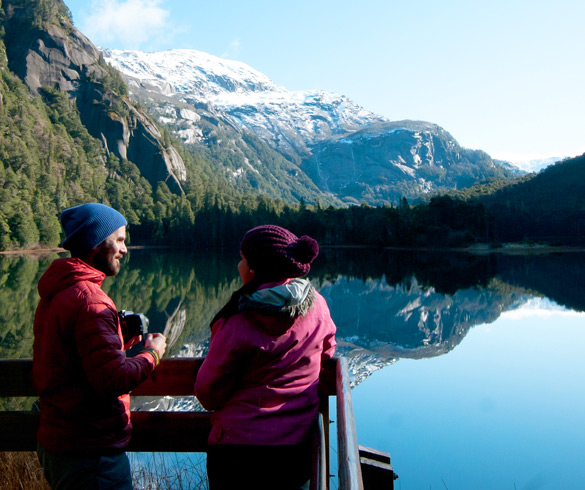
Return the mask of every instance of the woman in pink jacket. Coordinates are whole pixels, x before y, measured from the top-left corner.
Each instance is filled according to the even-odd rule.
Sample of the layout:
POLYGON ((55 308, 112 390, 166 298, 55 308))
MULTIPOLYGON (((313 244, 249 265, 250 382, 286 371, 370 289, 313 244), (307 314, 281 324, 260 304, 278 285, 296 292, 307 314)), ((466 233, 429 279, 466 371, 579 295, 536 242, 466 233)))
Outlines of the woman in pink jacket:
POLYGON ((206 410, 212 410, 207 465, 210 490, 233 488, 277 489, 298 489, 310 478, 311 458, 308 434, 318 414, 319 399, 317 391, 322 360, 332 358, 335 347, 335 327, 324 299, 303 276, 309 273, 312 262, 318 254, 318 242, 307 236, 298 237, 286 229, 271 224, 248 230, 241 244, 241 260, 238 266, 243 285, 213 319, 209 352, 196 378, 195 393, 206 410))

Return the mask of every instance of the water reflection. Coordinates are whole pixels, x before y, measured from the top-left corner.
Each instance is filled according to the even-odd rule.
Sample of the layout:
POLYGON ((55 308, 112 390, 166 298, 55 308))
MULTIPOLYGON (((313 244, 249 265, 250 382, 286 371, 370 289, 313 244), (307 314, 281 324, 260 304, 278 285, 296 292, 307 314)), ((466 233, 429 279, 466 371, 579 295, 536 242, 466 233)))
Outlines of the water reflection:
POLYGON ((552 490, 575 490, 584 488, 585 426, 582 422, 585 404, 582 386, 585 364, 581 346, 585 343, 584 314, 566 310, 545 299, 531 299, 520 308, 502 314, 495 322, 474 327, 459 346, 447 355, 421 360, 404 359, 387 369, 379 370, 354 389, 352 396, 360 444, 390 452, 400 477, 397 487, 403 490, 437 488, 487 490, 497 489, 552 490))
MULTIPOLYGON (((544 254, 468 254, 353 250, 324 250, 313 267, 311 278, 327 299, 338 328, 338 351, 349 358, 357 387, 352 395, 360 443, 391 453, 400 478, 396 488, 471 488, 479 490, 498 488, 571 489, 584 488, 585 427, 582 423, 585 401, 580 388, 585 366, 580 350, 584 341, 583 317, 563 310, 585 311, 585 253, 544 254), (534 303, 556 311, 550 320, 542 309, 521 323, 516 317, 531 312, 527 307, 534 303), (388 369, 379 370, 399 358, 407 358, 388 369)), ((119 307, 147 313, 152 331, 165 332, 169 338, 170 355, 204 355, 210 320, 239 285, 236 268, 237 254, 224 258, 161 250, 132 250, 118 277, 105 280, 104 287, 119 307)), ((32 357, 32 323, 38 297, 35 289, 40 276, 56 256, 44 257, 0 256, 0 356, 7 358, 32 357)), ((161 399, 142 401, 144 408, 161 408, 161 399)), ((177 401, 174 408, 193 409, 193 400, 177 401)))
MULTIPOLYGON (((515 308, 531 297, 546 297, 563 306, 579 311, 585 311, 585 279, 582 253, 548 254, 487 254, 402 252, 350 249, 346 250, 323 250, 313 268, 311 279, 327 299, 337 326, 341 353, 370 357, 383 364, 395 358, 434 357, 448 352, 461 342, 472 326, 495 321, 501 313, 515 308)), ((170 355, 202 355, 209 335, 209 321, 239 285, 236 268, 237 256, 199 255, 163 249, 131 250, 119 276, 104 281, 104 289, 120 308, 144 312, 150 319, 150 330, 163 332, 169 337, 170 355)), ((0 256, 0 354, 3 358, 31 356, 33 315, 38 299, 36 288, 39 277, 57 255, 48 256, 0 256)))
POLYGON ((459 290, 452 294, 441 294, 432 286, 422 286, 413 274, 408 280, 403 283, 391 286, 380 280, 354 280, 344 277, 331 284, 325 284, 321 290, 331 307, 332 315, 338 327, 338 352, 348 358, 355 377, 355 383, 359 383, 373 371, 391 363, 398 358, 420 359, 439 356, 449 352, 460 343, 474 325, 494 322, 503 311, 512 308, 524 301, 527 296, 520 290, 508 288, 495 278, 483 288, 475 287, 459 290))

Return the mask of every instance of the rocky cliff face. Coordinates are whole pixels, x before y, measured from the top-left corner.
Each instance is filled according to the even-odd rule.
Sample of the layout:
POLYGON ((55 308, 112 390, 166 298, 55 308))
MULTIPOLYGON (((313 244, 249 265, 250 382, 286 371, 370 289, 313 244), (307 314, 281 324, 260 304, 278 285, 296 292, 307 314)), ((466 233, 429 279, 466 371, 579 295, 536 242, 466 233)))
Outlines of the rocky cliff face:
POLYGON ((3 1, 4 14, 5 42, 9 68, 22 79, 34 94, 39 94, 44 89, 58 89, 66 93, 76 104, 83 122, 90 134, 103 142, 106 152, 135 163, 147 179, 153 184, 165 180, 174 191, 181 192, 181 182, 186 179, 185 165, 178 153, 171 147, 164 147, 160 133, 149 117, 125 100, 119 89, 122 85, 116 85, 116 74, 105 63, 96 47, 74 27, 63 4, 57 1, 49 5, 54 11, 42 14, 36 2, 3 1))
POLYGON ((296 164, 274 149, 269 143, 244 126, 240 126, 233 118, 209 102, 201 101, 191 97, 179 100, 173 94, 172 90, 165 84, 159 93, 154 90, 157 86, 128 77, 127 79, 132 95, 149 113, 173 132, 176 136, 184 141, 191 151, 204 155, 214 162, 218 174, 223 176, 229 185, 246 194, 259 194, 291 203, 298 202, 302 199, 309 203, 318 200, 323 204, 342 205, 341 201, 330 193, 321 190, 296 164))
MULTIPOLYGON (((345 96, 317 90, 301 92, 290 91, 276 84, 263 74, 240 62, 226 60, 195 50, 176 49, 162 52, 148 53, 137 51, 103 50, 104 58, 126 76, 131 90, 140 99, 160 99, 160 95, 165 96, 167 113, 173 111, 173 105, 184 104, 198 109, 210 105, 230 120, 235 126, 248 129, 267 142, 273 148, 293 161, 310 153, 309 145, 323 138, 362 128, 373 123, 385 121, 384 117, 366 111, 345 96)), ((192 128, 192 135, 197 133, 197 121, 183 116, 180 112, 176 115, 184 126, 192 128)), ((165 110, 159 106, 158 112, 163 118, 165 110)))
POLYGON ((485 152, 463 149, 450 134, 437 125, 420 121, 400 121, 376 124, 350 134, 325 139, 312 146, 312 155, 304 159, 302 167, 321 188, 334 194, 346 202, 354 204, 361 202, 380 204, 391 202, 397 203, 400 198, 416 199, 423 195, 451 189, 459 189, 472 186, 475 182, 493 178, 506 178, 511 176, 510 171, 497 164, 485 152))

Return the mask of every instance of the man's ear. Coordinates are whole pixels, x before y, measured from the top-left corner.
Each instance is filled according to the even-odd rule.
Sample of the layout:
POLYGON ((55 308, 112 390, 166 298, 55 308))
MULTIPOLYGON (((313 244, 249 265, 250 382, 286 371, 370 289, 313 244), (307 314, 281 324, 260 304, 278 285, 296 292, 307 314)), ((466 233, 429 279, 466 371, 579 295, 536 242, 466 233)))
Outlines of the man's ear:
POLYGON ((78 255, 77 258, 79 258, 92 267, 96 268, 95 265, 95 258, 99 253, 103 245, 103 242, 89 251, 83 254, 78 255))

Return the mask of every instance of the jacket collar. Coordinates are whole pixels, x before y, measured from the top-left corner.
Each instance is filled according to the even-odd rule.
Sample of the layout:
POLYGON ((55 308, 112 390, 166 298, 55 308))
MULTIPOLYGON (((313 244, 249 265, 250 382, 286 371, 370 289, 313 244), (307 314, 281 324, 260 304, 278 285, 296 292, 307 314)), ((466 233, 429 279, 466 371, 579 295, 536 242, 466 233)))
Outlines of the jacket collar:
POLYGON ((294 318, 301 315, 305 315, 311 307, 315 298, 314 288, 308 280, 296 278, 287 281, 283 283, 279 283, 264 285, 252 294, 242 296, 239 303, 239 311, 252 310, 294 318))
POLYGON ((65 289, 78 282, 85 281, 95 283, 100 287, 106 276, 104 273, 92 267, 82 260, 78 258, 63 258, 54 260, 39 281, 38 287, 39 295, 43 298, 49 297, 65 289))

